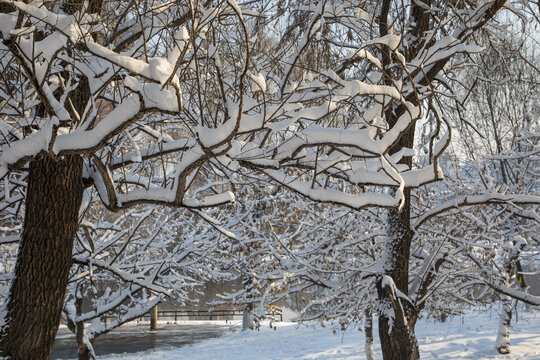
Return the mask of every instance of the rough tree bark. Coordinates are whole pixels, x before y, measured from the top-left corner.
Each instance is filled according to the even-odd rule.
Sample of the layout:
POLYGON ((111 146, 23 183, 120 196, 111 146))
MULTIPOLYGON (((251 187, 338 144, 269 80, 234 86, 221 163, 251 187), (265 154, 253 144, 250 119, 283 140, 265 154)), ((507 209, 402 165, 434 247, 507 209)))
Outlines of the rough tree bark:
MULTIPOLYGON (((377 284, 377 289, 380 302, 380 309, 392 311, 394 315, 390 316, 388 311, 379 311, 379 336, 384 360, 414 360, 419 359, 419 350, 414 331, 415 319, 415 310, 405 301, 394 295, 389 287, 384 285, 382 278, 377 284)), ((401 211, 395 210, 389 210, 387 224, 388 237, 383 256, 385 260, 383 265, 385 274, 392 279, 397 289, 404 295, 408 295, 408 279, 410 252, 410 246, 414 233, 410 227, 410 189, 405 189, 405 204, 401 211)))
MULTIPOLYGON (((0 355, 9 356, 12 360, 23 359, 49 359, 61 316, 69 273, 72 263, 72 251, 79 221, 78 217, 84 189, 82 180, 83 160, 82 155, 72 154, 59 158, 54 158, 45 153, 41 153, 30 162, 25 215, 15 270, 15 276, 11 286, 6 308, 5 324, 0 331, 0 355)), ((79 114, 84 111, 90 95, 90 90, 87 79, 83 78, 69 100, 79 114)), ((64 12, 71 13, 82 8, 83 0, 63 1, 64 12)), ((87 12, 92 13, 100 13, 103 0, 89 0, 87 12)), ((0 13, 15 11, 12 6, 1 5, 0 13)), ((46 117, 47 110, 41 106, 37 112, 45 112, 42 116, 46 117)), ((85 332, 77 331, 80 336, 85 332)))
POLYGON ((72 251, 74 238, 78 227, 78 215, 83 193, 82 175, 83 159, 78 155, 68 155, 61 159, 54 159, 46 154, 41 154, 30 163, 24 223, 15 270, 15 276, 10 289, 10 294, 6 308, 5 323, 0 332, 0 349, 2 356, 9 356, 12 360, 25 359, 49 359, 59 323, 70 269, 72 262, 72 251))

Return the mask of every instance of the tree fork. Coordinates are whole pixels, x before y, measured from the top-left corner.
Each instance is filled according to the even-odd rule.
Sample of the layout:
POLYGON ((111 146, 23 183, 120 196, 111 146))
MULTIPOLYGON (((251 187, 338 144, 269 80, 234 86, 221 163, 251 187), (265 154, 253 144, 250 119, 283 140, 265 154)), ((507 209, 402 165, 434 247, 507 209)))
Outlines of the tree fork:
POLYGON ((384 360, 417 360, 420 358, 418 345, 414 331, 414 326, 415 320, 408 316, 404 303, 397 298, 393 299, 389 289, 381 285, 381 282, 377 282, 377 289, 381 302, 380 306, 386 309, 394 308, 394 318, 392 322, 386 313, 379 313, 379 335, 383 357, 384 360), (404 308, 405 314, 400 311, 400 306, 399 301, 404 308))
POLYGON ((6 308, 5 323, 0 332, 0 353, 14 360, 23 359, 46 359, 50 357, 62 310, 70 268, 72 264, 72 248, 78 225, 78 216, 83 194, 82 173, 83 161, 80 155, 67 155, 60 159, 53 158, 43 152, 30 162, 24 223, 15 269, 15 274, 6 308))

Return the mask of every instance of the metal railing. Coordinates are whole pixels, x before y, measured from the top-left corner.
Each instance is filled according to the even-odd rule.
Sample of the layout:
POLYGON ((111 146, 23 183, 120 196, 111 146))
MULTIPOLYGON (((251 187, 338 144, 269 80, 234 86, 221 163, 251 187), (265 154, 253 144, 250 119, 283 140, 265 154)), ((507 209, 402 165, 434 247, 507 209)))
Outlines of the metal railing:
MULTIPOLYGON (((240 320, 243 314, 243 309, 232 308, 234 309, 213 309, 191 310, 158 310, 158 320, 165 321, 192 320, 224 320, 228 322, 236 319, 240 320)), ((283 321, 283 310, 273 305, 267 305, 265 308, 265 317, 277 321, 283 321)), ((150 321, 150 312, 141 317, 140 320, 150 321)))
MULTIPOLYGON (((158 310, 158 320, 167 321, 190 320, 234 320, 234 316, 242 316, 242 310, 237 309, 215 310, 209 309, 207 310, 158 310)), ((141 319, 148 320, 150 319, 150 314, 148 313, 141 319)))

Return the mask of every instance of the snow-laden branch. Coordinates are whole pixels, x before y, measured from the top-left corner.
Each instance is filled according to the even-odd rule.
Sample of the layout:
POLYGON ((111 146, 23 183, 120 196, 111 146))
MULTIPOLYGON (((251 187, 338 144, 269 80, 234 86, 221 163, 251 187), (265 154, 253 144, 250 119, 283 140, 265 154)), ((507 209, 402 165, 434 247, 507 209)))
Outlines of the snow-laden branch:
POLYGON ((482 279, 483 283, 487 285, 497 292, 508 296, 512 298, 523 302, 530 305, 536 306, 540 306, 540 296, 535 296, 531 294, 521 290, 502 284, 496 283, 492 281, 486 281, 486 279, 482 279))
POLYGON ((416 230, 427 221, 433 217, 450 210, 463 207, 478 205, 496 204, 507 205, 540 205, 540 196, 534 195, 505 194, 495 193, 487 193, 489 194, 477 195, 465 195, 456 197, 433 208, 427 211, 417 218, 413 226, 416 230))
POLYGON ((73 263, 90 266, 94 266, 108 271, 121 279, 126 282, 135 284, 153 291, 157 293, 167 293, 167 289, 161 286, 159 286, 146 279, 146 274, 143 273, 139 274, 132 274, 125 272, 110 264, 106 261, 79 256, 75 256, 73 259, 73 263))

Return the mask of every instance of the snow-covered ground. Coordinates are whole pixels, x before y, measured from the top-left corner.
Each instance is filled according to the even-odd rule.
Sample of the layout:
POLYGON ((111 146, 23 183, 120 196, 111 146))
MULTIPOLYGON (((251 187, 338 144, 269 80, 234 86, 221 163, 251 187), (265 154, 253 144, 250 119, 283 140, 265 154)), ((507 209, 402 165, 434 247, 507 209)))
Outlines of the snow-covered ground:
MULTIPOLYGON (((295 323, 278 323, 275 331, 266 325, 258 332, 241 332, 214 339, 207 340, 177 349, 160 350, 134 354, 100 357, 100 359, 114 359, 149 360, 165 359, 216 360, 261 360, 280 359, 357 360, 364 359, 364 334, 356 329, 349 329, 345 332, 338 331, 334 335, 331 327, 321 328, 298 327, 295 323)), ((540 312, 521 311, 517 322, 513 319, 511 340, 512 346, 512 354, 506 356, 498 355, 494 348, 498 320, 497 312, 493 310, 479 313, 471 311, 465 316, 449 318, 445 323, 437 322, 430 319, 420 319, 417 325, 417 336, 419 340, 422 359, 459 359, 540 360, 540 312)), ((375 354, 377 359, 382 358, 380 348, 376 339, 375 344, 375 354)))

